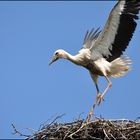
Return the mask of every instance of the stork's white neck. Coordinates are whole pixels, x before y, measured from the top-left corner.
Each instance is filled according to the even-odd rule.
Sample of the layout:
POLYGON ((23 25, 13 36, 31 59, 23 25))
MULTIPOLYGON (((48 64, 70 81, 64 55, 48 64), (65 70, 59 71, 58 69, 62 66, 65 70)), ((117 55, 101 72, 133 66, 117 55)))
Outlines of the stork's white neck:
MULTIPOLYGON (((85 55, 85 53, 79 53, 76 55, 72 55, 65 51, 64 52, 62 56, 62 58, 66 59, 72 62, 73 63, 77 64, 78 65, 84 65, 85 55)), ((87 55, 86 54, 86 56, 87 56, 87 55)))
POLYGON ((63 53, 62 58, 66 59, 72 62, 73 63, 78 64, 78 59, 77 55, 72 55, 65 51, 64 52, 66 53, 63 53))

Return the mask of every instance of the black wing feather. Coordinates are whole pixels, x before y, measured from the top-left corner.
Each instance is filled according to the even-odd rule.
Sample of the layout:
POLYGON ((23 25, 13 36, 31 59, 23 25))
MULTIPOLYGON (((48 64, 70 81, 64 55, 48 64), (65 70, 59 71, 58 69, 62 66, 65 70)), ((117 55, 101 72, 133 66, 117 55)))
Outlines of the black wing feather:
POLYGON ((136 1, 127 1, 125 5, 124 11, 122 13, 120 18, 120 22, 115 39, 112 45, 112 49, 110 49, 110 51, 111 55, 107 56, 109 57, 103 56, 110 62, 119 57, 120 57, 121 54, 122 56, 123 50, 124 52, 127 47, 129 43, 130 42, 137 25, 138 24, 134 21, 138 19, 138 15, 137 14, 139 13, 140 7, 140 2, 136 1))

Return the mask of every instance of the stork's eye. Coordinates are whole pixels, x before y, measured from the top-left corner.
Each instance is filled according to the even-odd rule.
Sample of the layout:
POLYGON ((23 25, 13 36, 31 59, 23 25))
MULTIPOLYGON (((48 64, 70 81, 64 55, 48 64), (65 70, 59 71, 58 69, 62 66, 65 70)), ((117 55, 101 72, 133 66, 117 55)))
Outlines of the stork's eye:
POLYGON ((58 55, 58 52, 56 52, 55 55, 58 55))

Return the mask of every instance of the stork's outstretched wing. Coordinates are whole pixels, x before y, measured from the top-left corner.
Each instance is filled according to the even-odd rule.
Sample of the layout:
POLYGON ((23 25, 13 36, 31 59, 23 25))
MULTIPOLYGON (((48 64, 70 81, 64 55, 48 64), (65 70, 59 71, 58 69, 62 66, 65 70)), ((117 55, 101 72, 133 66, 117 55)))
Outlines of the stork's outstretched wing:
POLYGON ((91 48, 94 44, 95 41, 99 35, 101 31, 99 30, 100 28, 95 29, 97 30, 92 29, 89 33, 89 31, 87 31, 84 38, 83 47, 81 47, 86 49, 87 48, 91 48))
POLYGON ((92 53, 93 59, 95 59, 94 54, 97 56, 96 53, 101 56, 101 55, 106 58, 109 62, 121 56, 124 50, 125 52, 125 50, 129 43, 132 37, 135 30, 137 23, 134 21, 138 19, 138 15, 140 8, 140 1, 138 0, 120 0, 115 6, 112 10, 110 14, 107 22, 103 30, 99 36, 96 40, 94 44, 91 49, 92 53))

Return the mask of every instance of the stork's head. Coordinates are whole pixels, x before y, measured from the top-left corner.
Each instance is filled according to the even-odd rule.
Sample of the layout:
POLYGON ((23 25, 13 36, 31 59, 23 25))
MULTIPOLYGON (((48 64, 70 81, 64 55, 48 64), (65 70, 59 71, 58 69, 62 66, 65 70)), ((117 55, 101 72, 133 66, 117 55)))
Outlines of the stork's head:
POLYGON ((61 58, 66 58, 67 56, 67 52, 63 51, 65 50, 60 49, 56 51, 55 52, 51 61, 49 64, 50 65, 57 60, 61 58))

